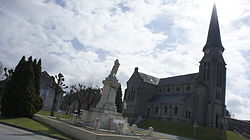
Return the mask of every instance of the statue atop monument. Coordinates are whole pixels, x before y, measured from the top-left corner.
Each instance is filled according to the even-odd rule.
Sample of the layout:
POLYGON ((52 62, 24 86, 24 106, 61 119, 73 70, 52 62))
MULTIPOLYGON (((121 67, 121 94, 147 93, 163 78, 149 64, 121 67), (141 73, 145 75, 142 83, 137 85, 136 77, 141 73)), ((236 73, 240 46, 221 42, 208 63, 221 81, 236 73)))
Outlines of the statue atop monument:
POLYGON ((114 110, 112 111, 116 112, 116 107, 115 102, 117 91, 118 88, 120 84, 116 78, 116 73, 117 75, 118 69, 120 64, 118 59, 117 58, 114 62, 114 64, 110 73, 106 79, 104 80, 103 81, 103 90, 101 94, 102 94, 101 98, 98 104, 97 103, 97 108, 106 108, 106 110, 114 110))
POLYGON ((114 65, 108 77, 112 77, 110 76, 115 77, 116 75, 118 70, 120 63, 119 65, 119 61, 117 58, 114 63, 114 65))

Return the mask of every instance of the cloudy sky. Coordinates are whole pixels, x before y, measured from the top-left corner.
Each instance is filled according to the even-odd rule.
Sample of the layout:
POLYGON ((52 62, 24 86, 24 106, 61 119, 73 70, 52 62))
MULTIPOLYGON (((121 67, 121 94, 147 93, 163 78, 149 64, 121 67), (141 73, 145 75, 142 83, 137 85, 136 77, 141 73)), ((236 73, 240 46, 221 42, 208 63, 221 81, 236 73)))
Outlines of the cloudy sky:
MULTIPOLYGON (((161 78, 182 74, 198 72, 199 62, 203 55, 202 49, 205 44, 206 40, 210 17, 214 0, 100 0, 0 0, 0 60, 6 67, 13 68, 17 64, 20 58, 24 55, 42 59, 43 70, 47 71, 52 75, 56 74, 60 72, 65 75, 67 84, 71 84, 79 82, 92 83, 101 86, 101 82, 109 73, 112 67, 114 60, 118 58, 121 64, 117 76, 122 85, 123 89, 126 87, 126 82, 133 72, 135 67, 139 67, 139 71, 161 78)), ((226 103, 229 110, 235 114, 235 118, 244 119, 250 119, 250 76, 249 72, 250 64, 250 7, 249 0, 217 0, 216 2, 221 32, 222 42, 225 49, 224 56, 227 66, 227 80, 226 103)))

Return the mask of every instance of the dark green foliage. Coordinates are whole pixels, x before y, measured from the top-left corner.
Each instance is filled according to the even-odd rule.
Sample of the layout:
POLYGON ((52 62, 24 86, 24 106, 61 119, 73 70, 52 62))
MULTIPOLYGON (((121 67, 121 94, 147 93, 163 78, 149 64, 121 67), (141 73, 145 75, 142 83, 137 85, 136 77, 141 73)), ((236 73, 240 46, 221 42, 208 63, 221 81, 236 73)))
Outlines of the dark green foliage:
POLYGON ((40 94, 40 87, 41 73, 42 73, 41 68, 42 70, 41 65, 41 60, 40 58, 37 64, 36 62, 36 58, 33 63, 35 78, 35 86, 36 92, 39 96, 40 94))
POLYGON ((32 57, 29 57, 28 61, 25 61, 25 57, 23 56, 16 67, 11 77, 8 81, 5 88, 6 89, 4 94, 3 95, 2 101, 1 112, 3 116, 19 116, 30 117, 35 113, 41 109, 43 104, 42 100, 39 96, 39 93, 36 93, 41 89, 36 88, 41 86, 40 85, 36 85, 36 80, 38 79, 37 75, 41 75, 41 73, 37 74, 34 72, 40 72, 42 71, 37 69, 41 69, 41 64, 39 68, 35 61, 32 61, 32 57))
POLYGON ((117 108, 117 112, 122 113, 122 92, 121 85, 120 85, 117 90, 116 98, 115 103, 117 108))

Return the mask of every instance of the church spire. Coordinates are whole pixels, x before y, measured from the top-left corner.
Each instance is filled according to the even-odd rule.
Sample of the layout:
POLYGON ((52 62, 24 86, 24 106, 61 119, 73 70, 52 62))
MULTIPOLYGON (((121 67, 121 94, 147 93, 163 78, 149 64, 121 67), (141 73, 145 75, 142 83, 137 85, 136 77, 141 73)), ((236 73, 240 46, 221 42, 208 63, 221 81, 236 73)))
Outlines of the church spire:
POLYGON ((207 39, 206 45, 204 46, 203 51, 205 51, 207 49, 212 47, 219 48, 223 51, 224 51, 224 49, 221 43, 221 39, 220 34, 219 24, 217 14, 216 5, 214 4, 212 12, 212 14, 209 27, 207 39))

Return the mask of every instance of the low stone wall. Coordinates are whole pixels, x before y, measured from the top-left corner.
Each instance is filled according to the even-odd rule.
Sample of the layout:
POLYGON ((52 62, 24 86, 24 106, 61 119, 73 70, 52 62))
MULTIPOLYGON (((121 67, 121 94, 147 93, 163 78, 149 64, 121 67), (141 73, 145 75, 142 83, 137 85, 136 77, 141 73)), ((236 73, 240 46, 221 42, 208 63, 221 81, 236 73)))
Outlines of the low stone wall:
POLYGON ((35 114, 34 116, 33 114, 33 119, 34 119, 47 124, 66 134, 76 138, 80 140, 140 140, 140 137, 132 136, 119 135, 111 134, 99 134, 95 132, 89 131, 82 128, 81 128, 68 124, 67 123, 52 119, 49 118, 41 115, 35 114))
POLYGON ((226 117, 227 125, 227 129, 230 130, 234 130, 235 128, 236 127, 241 129, 245 129, 249 131, 250 131, 250 122, 245 121, 241 120, 239 120, 231 118, 226 117))

